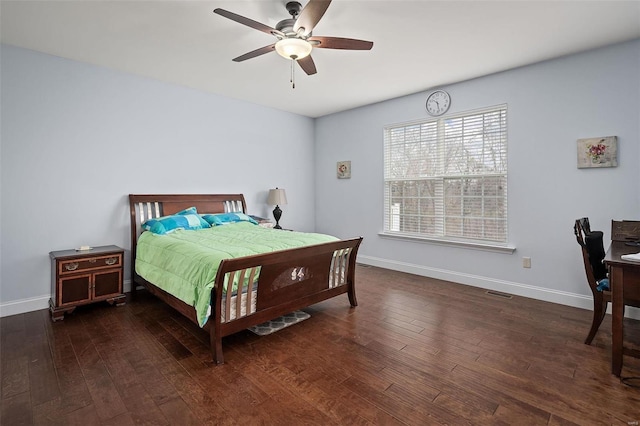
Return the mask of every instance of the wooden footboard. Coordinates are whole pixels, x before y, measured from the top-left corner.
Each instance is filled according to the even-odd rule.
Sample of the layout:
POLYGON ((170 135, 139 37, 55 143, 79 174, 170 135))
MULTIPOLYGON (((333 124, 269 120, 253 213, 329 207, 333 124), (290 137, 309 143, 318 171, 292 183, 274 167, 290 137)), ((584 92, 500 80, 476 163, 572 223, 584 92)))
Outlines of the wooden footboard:
POLYGON ((358 248, 363 238, 356 238, 259 255, 223 260, 217 273, 211 309, 212 313, 208 323, 213 358, 216 363, 223 363, 223 357, 221 339, 225 336, 347 292, 351 306, 358 306, 355 291, 355 264, 358 248), (245 297, 225 297, 229 292, 230 283, 238 282, 237 295, 245 295, 245 297), (235 319, 223 322, 221 317, 231 318, 232 307, 235 313, 244 311, 251 314, 244 316, 236 315, 235 319))
MULTIPOLYGON (((357 306, 355 287, 355 265, 357 253, 362 237, 246 257, 224 260, 220 263, 211 297, 211 314, 204 328, 209 332, 213 361, 218 364, 223 364, 222 337, 347 292, 351 306, 357 306)), ((132 294, 138 284, 145 286, 150 292, 177 310, 198 325, 195 309, 136 274, 135 263, 137 240, 141 232, 141 224, 148 219, 175 213, 194 205, 200 213, 219 213, 233 211, 247 212, 243 194, 181 195, 131 195, 129 197, 131 214, 132 294)))

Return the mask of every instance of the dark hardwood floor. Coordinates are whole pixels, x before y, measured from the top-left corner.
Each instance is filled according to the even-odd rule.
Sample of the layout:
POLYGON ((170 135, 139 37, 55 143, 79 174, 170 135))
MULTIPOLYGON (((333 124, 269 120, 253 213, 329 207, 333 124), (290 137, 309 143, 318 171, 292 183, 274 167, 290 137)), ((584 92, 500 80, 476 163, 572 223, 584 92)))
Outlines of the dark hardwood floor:
MULTIPOLYGON (((364 424, 387 425, 471 424, 562 425, 572 424, 637 425, 640 420, 640 389, 625 385, 610 373, 610 316, 606 318, 591 347, 582 343, 589 329, 592 312, 515 296, 510 299, 488 294, 481 289, 360 265, 357 270, 358 308, 350 309, 346 295, 309 307, 310 319, 269 336, 259 337, 246 330, 223 340, 226 364, 217 367, 210 362, 208 335, 144 291, 120 309, 106 304, 83 306, 60 322, 52 323, 46 310, 1 318, 1 425, 118 425, 141 424, 166 425, 239 424, 296 425, 364 424)), ((640 321, 626 320, 625 343, 640 345, 640 321)), ((622 377, 640 376, 640 359, 625 357, 622 377)))

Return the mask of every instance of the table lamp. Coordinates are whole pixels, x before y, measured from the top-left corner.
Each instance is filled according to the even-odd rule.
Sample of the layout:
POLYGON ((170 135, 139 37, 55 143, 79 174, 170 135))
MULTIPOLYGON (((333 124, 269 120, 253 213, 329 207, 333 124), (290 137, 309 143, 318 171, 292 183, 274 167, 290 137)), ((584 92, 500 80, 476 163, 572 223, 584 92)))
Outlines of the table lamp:
POLYGON ((286 194, 284 189, 274 188, 276 189, 270 189, 268 196, 267 203, 271 205, 275 205, 273 212, 274 219, 276 220, 276 225, 273 227, 276 229, 282 229, 279 223, 282 213, 281 208, 280 210, 279 205, 286 205, 287 201, 286 194))

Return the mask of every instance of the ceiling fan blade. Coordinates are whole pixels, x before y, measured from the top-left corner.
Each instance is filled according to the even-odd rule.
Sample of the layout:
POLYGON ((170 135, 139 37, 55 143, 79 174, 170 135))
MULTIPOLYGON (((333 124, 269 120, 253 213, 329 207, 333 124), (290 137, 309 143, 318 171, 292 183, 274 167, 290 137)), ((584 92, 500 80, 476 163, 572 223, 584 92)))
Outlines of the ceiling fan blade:
POLYGON ((301 11, 293 27, 293 31, 297 33, 302 28, 302 35, 306 35, 310 33, 323 16, 330 4, 332 0, 310 0, 308 4, 301 11))
POLYGON ((234 58, 233 61, 238 62, 239 62, 253 58, 270 52, 275 50, 275 44, 271 44, 247 53, 238 57, 234 58))
POLYGON ((284 36, 283 33, 273 28, 261 23, 245 17, 226 10, 220 8, 216 8, 213 12, 227 18, 239 23, 266 33, 269 34, 276 34, 284 36))
POLYGON ((311 42, 319 42, 319 44, 313 43, 314 48, 345 49, 350 50, 370 50, 373 46, 373 42, 355 39, 335 37, 312 36, 307 40, 311 42))
POLYGON ((316 67, 314 62, 310 55, 304 58, 297 60, 298 63, 303 70, 304 70, 307 75, 312 75, 317 73, 316 67))

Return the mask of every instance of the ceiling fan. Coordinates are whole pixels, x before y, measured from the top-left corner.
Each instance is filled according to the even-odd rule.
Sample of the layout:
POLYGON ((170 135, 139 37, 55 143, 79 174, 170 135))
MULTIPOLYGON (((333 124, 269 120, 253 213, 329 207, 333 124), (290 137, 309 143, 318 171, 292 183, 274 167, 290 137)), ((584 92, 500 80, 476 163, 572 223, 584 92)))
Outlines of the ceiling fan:
POLYGON ((349 38, 318 36, 313 36, 312 31, 323 16, 332 0, 310 0, 304 8, 296 1, 287 2, 285 6, 292 18, 279 21, 274 28, 253 20, 223 9, 215 8, 214 13, 276 37, 276 42, 234 58, 233 61, 239 62, 259 56, 270 52, 275 51, 285 58, 292 60, 292 82, 295 86, 293 79, 293 62, 297 62, 307 75, 317 74, 316 66, 310 54, 314 48, 319 48, 353 50, 370 50, 373 46, 373 42, 349 38))

